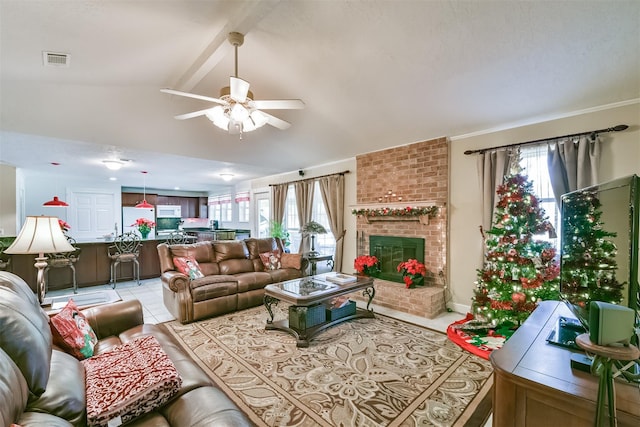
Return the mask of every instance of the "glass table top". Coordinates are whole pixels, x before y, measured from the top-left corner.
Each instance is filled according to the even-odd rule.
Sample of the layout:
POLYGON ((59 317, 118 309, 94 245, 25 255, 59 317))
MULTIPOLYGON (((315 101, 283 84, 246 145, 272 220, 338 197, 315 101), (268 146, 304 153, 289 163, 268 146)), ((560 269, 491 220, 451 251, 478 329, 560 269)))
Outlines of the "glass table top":
POLYGON ((284 291, 295 295, 304 296, 308 296, 324 292, 338 288, 338 285, 330 283, 310 277, 289 281, 275 285, 284 291))

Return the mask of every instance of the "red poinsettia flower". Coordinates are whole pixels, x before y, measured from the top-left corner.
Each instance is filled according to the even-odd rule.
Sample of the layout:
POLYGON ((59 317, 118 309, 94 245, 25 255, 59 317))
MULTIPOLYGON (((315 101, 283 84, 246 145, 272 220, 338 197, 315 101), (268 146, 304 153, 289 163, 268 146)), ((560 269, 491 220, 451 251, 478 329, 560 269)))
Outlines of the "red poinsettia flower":
POLYGON ((65 221, 61 219, 58 219, 58 222, 60 227, 63 232, 67 232, 71 228, 69 224, 65 221))
POLYGON ((404 282, 405 282, 407 288, 411 288, 418 285, 422 285, 424 281, 424 276, 426 276, 426 268, 424 264, 415 259, 411 259, 400 263, 397 268, 397 271, 402 273, 404 282))

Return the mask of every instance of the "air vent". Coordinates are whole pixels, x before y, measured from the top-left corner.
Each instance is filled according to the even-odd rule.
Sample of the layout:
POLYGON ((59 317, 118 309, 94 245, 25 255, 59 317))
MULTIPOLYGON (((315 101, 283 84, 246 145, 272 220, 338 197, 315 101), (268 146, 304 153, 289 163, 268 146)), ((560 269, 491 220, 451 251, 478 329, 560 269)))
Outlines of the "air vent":
POLYGON ((69 67, 70 59, 70 55, 65 53, 43 52, 43 61, 45 67, 69 67))

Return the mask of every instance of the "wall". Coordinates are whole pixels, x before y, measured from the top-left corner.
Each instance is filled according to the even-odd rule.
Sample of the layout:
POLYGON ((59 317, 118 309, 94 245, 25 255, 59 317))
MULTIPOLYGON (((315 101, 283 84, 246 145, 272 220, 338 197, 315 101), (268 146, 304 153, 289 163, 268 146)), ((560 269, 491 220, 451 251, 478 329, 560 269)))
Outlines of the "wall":
POLYGON ((0 164, 0 236, 17 236, 16 223, 16 168, 8 165, 0 164))
POLYGON ((610 127, 620 124, 626 124, 630 126, 627 131, 615 133, 601 134, 603 145, 600 169, 600 181, 605 182, 616 178, 634 174, 640 174, 640 104, 636 101, 630 105, 610 106, 597 110, 580 112, 569 117, 472 136, 452 137, 451 147, 450 214, 450 282, 452 297, 450 308, 462 313, 466 312, 470 304, 476 278, 476 269, 481 268, 483 251, 481 237, 478 228, 481 222, 479 213, 481 208, 479 196, 479 186, 476 174, 476 156, 463 154, 465 150, 488 148, 508 144, 546 138, 610 127))

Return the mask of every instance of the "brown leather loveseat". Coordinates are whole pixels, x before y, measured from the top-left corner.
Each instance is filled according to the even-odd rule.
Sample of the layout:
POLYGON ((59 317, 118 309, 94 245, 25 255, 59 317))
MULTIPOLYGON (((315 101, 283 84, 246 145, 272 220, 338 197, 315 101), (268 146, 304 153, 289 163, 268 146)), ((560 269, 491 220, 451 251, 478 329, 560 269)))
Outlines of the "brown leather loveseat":
POLYGON ((264 288, 267 284, 276 283, 301 277, 306 266, 303 259, 297 254, 285 254, 280 238, 258 238, 251 238, 240 241, 204 241, 192 244, 169 245, 165 243, 159 244, 157 248, 160 260, 164 304, 174 317, 181 322, 185 323, 263 304, 264 288), (187 275, 179 271, 175 264, 174 259, 188 257, 196 260, 204 277, 192 279, 187 275), (273 269, 266 268, 259 254, 280 253, 283 260, 273 269))
MULTIPOLYGON (((53 345, 48 315, 42 310, 33 292, 21 278, 11 273, 0 271, 0 426, 10 426, 14 423, 21 426, 78 427, 87 425, 85 382, 85 371, 82 362, 53 345)), ((198 366, 160 326, 143 323, 142 307, 137 299, 92 308, 82 311, 99 340, 93 354, 104 355, 117 345, 148 335, 154 336, 164 352, 169 356, 181 378, 181 385, 178 392, 167 403, 129 422, 126 426, 222 426, 229 427, 252 425, 234 403, 217 387, 198 366)))

